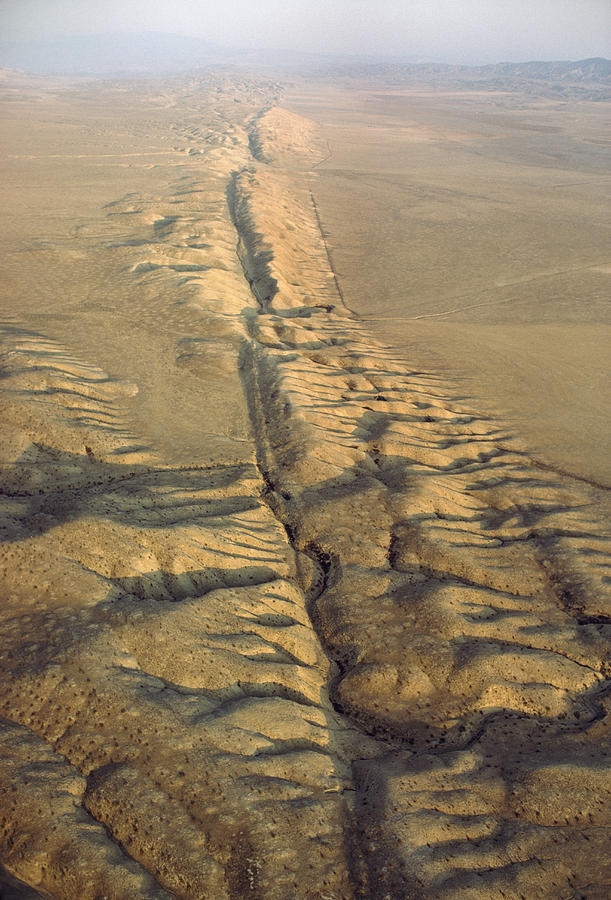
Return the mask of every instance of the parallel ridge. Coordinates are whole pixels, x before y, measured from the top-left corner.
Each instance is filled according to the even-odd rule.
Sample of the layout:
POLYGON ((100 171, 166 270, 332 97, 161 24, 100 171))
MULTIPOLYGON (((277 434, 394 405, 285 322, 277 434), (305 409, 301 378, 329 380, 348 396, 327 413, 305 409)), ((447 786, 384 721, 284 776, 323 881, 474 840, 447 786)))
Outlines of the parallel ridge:
MULTIPOLYGON (((2 550, 6 601, 1 619, 0 788, 0 885, 25 896, 134 898, 353 897, 365 890, 358 849, 353 850, 351 759, 376 756, 388 747, 363 735, 333 709, 327 690, 334 671, 310 625, 302 583, 314 586, 316 569, 307 556, 297 555, 265 499, 266 487, 251 453, 251 462, 187 467, 169 465, 154 447, 140 446, 127 427, 127 410, 134 387, 112 379, 58 344, 13 322, 2 332, 3 400, 11 431, 3 442, 2 550)), ((238 356, 247 331, 239 315, 251 298, 235 253, 236 237, 224 196, 230 169, 249 160, 245 127, 228 118, 228 142, 201 141, 197 158, 162 198, 129 195, 108 206, 107 244, 133 286, 127 298, 135 315, 170 320, 178 333, 183 316, 185 339, 175 347, 177 360, 214 390, 239 381, 238 356), (190 338, 194 315, 209 338, 190 338)))
POLYGON ((242 244, 245 273, 260 304, 245 372, 262 470, 269 488, 269 502, 286 526, 295 547, 317 561, 323 589, 310 610, 324 647, 341 669, 332 693, 336 706, 372 735, 396 742, 396 751, 381 761, 356 766, 374 896, 513 897, 604 896, 607 882, 601 836, 607 795, 603 761, 609 745, 604 720, 608 696, 609 575, 610 545, 601 525, 608 502, 606 492, 539 466, 508 440, 499 426, 448 399, 448 388, 430 374, 406 371, 405 363, 374 343, 335 296, 314 211, 306 185, 269 166, 238 178, 234 213, 242 244), (300 237, 289 244, 285 233, 294 231, 300 237))
MULTIPOLYGON (((55 421, 54 446, 33 445, 11 465, 4 483, 16 485, 3 499, 4 558, 16 580, 6 582, 10 606, 3 625, 2 682, 3 863, 16 876, 57 896, 112 897, 202 896, 235 897, 264 889, 265 896, 299 896, 299 882, 312 877, 344 896, 351 896, 351 876, 336 851, 337 836, 343 834, 350 814, 341 794, 351 783, 349 764, 356 744, 364 756, 377 752, 375 743, 360 739, 334 712, 326 693, 330 667, 311 628, 298 582, 295 557, 284 531, 260 497, 263 486, 253 465, 191 470, 97 459, 85 452, 86 426, 74 425, 60 393, 47 396, 55 421), (60 449, 80 434, 82 453, 60 449), (39 805, 43 818, 32 829, 32 810, 39 805), (302 843, 289 838, 299 826, 302 843)), ((82 365, 83 378, 69 377, 70 391, 81 394, 98 375, 82 365)), ((31 402, 23 426, 24 440, 39 423, 31 402)), ((103 400, 89 400, 89 414, 109 414, 103 400)))
POLYGON ((176 126, 190 140, 189 165, 161 197, 125 196, 108 208, 107 246, 130 279, 129 308, 155 325, 162 314, 184 338, 175 348, 177 361, 215 392, 243 378, 257 451, 247 463, 175 466, 131 434, 126 413, 133 389, 14 321, 4 331, 3 382, 11 432, 3 445, 2 545, 7 601, 2 618, 0 856, 11 888, 55 897, 316 898, 396 897, 451 898, 605 896, 603 834, 605 711, 604 583, 610 554, 600 527, 601 491, 541 468, 511 446, 499 427, 452 402, 441 379, 413 371, 374 341, 343 306, 316 215, 308 170, 324 151, 303 153, 314 126, 273 108, 249 122, 220 98, 209 129, 193 118, 176 126))

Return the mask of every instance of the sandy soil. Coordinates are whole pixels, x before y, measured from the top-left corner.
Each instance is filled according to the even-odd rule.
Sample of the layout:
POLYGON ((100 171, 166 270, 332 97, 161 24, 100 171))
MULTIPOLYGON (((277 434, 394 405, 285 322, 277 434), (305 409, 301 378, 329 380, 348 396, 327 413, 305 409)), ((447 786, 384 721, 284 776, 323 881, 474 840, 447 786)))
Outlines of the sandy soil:
MULTIPOLYGON (((326 175, 332 143, 314 119, 280 107, 275 79, 211 73, 191 80, 76 85, 5 79, 2 87, 4 207, 0 401, 3 417, 1 514, 3 602, 0 614, 0 885, 3 896, 25 898, 322 898, 602 898, 607 891, 609 542, 605 532, 609 494, 597 481, 548 466, 498 417, 461 397, 457 356, 443 368, 443 336, 425 369, 397 334, 333 267, 355 231, 333 244, 331 193, 346 171, 326 175)), ((545 323, 478 322, 477 340, 523 346, 545 323)), ((435 144, 438 124, 413 125, 414 145, 435 144)), ((471 140, 465 123, 452 127, 452 140, 471 140)), ((490 404, 502 413, 505 394, 490 394, 490 404)), ((574 341, 572 364, 580 372, 582 352, 574 341)))

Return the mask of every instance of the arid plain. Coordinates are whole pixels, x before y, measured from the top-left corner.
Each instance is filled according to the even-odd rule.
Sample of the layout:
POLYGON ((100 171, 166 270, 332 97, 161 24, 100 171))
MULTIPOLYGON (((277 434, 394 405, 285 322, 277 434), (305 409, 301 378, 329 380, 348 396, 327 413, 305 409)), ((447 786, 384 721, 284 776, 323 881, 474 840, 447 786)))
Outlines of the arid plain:
POLYGON ((461 376, 462 388, 472 392, 479 408, 485 405, 504 417, 547 462, 610 486, 611 474, 608 446, 611 393, 608 360, 610 309, 609 227, 611 131, 608 102, 559 102, 554 98, 511 91, 405 88, 381 84, 378 88, 363 84, 341 91, 327 87, 286 97, 291 109, 320 121, 330 148, 329 157, 317 169, 316 195, 343 287, 352 307, 379 336, 408 351, 415 365, 461 376))
POLYGON ((0 85, 3 200, 1 314, 2 606, 0 612, 0 889, 6 898, 319 898, 323 900, 607 898, 609 881, 608 656, 609 618, 608 316, 608 101, 551 98, 532 91, 455 90, 344 78, 310 79, 219 70, 187 78, 69 82, 4 73, 0 85))

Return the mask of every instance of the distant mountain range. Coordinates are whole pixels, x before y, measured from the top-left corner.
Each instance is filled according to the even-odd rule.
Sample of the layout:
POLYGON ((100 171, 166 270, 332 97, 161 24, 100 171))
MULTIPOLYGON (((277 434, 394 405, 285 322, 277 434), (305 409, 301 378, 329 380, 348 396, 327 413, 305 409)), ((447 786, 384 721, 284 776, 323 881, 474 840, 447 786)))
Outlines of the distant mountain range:
POLYGON ((504 63, 480 67, 480 71, 484 76, 488 73, 494 76, 509 76, 539 79, 557 79, 571 81, 582 81, 611 82, 611 60, 598 57, 575 61, 508 63, 504 63))
POLYGON ((577 82, 611 83, 611 60, 598 57, 576 61, 533 61, 516 63, 506 62, 479 66, 457 65, 434 63, 403 64, 396 62, 389 65, 381 64, 374 67, 380 71, 386 68, 393 71, 402 70, 405 74, 422 75, 433 75, 445 77, 471 78, 485 80, 501 78, 513 78, 531 80, 555 80, 577 82))
MULTIPOLYGON (((344 70, 345 75, 401 86, 413 86, 420 85, 428 89, 432 88, 467 90, 486 90, 514 92, 564 100, 606 101, 611 100, 611 60, 603 58, 591 58, 578 61, 534 61, 519 63, 504 63, 475 66, 432 64, 412 64, 390 63, 354 68, 349 72, 344 70)), ((342 73, 342 66, 336 72, 342 73)))
POLYGON ((552 81, 567 84, 588 83, 611 84, 611 60, 596 58, 577 61, 508 63, 479 66, 447 65, 439 63, 406 63, 396 59, 388 62, 286 50, 240 50, 224 48, 202 38, 152 32, 137 34, 113 34, 57 37, 48 40, 15 42, 0 41, 0 66, 40 75, 147 75, 177 73, 219 64, 275 67, 314 70, 333 70, 341 74, 366 73, 398 79, 423 78, 446 80, 489 82, 513 80, 552 81))

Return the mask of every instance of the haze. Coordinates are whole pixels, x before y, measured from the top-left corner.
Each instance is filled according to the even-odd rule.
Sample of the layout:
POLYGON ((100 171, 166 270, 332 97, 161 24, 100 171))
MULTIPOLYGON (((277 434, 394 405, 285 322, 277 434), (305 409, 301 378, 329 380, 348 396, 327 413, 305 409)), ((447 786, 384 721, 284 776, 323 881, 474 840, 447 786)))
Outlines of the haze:
POLYGON ((377 0, 311 0, 307 4, 296 0, 229 0, 221 4, 207 0, 195 4, 188 0, 136 0, 127 4, 118 0, 109 0, 103 4, 89 0, 4 0, 0 4, 0 27, 5 41, 37 40, 72 34, 157 31, 200 36, 231 48, 289 48, 301 51, 381 56, 399 56, 416 60, 475 63, 537 59, 574 59, 609 55, 611 40, 611 7, 606 0, 486 0, 377 0))

